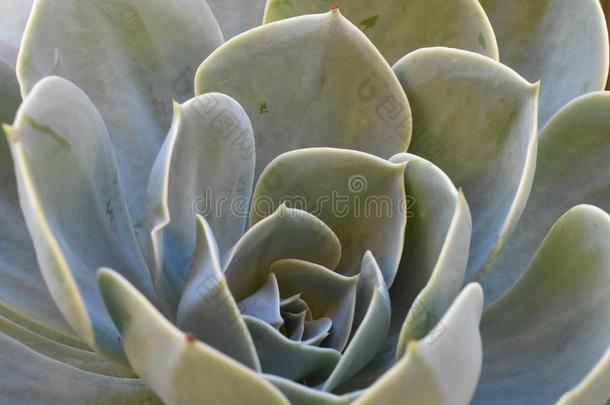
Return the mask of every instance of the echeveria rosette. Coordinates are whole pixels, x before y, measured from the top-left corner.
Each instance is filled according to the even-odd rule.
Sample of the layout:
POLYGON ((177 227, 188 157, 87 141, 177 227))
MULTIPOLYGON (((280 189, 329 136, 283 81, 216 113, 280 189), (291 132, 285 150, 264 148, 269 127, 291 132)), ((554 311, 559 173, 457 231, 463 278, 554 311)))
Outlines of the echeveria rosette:
POLYGON ((14 61, 27 1, 8 19, 0 44, 1 113, 8 142, 0 150, 2 229, 11 229, 0 237, 0 325, 2 402, 158 403, 432 403, 603 403, 609 399, 610 341, 610 217, 592 204, 610 210, 607 162, 608 94, 596 92, 571 101, 537 134, 538 126, 571 98, 600 88, 607 73, 607 33, 598 2, 584 1, 575 19, 566 19, 572 7, 563 0, 509 7, 502 2, 397 0, 385 2, 341 2, 342 14, 324 1, 267 2, 264 24, 225 43, 210 9, 218 15, 226 38, 253 26, 263 2, 211 1, 125 1, 36 0, 21 47, 15 79, 14 61), (548 45, 556 38, 575 41, 586 36, 593 51, 548 45), (506 26, 543 27, 535 35, 512 38, 506 26), (348 211, 328 204, 331 197, 340 196, 348 211), (498 58, 528 78, 542 85, 529 83, 498 58), (540 85, 542 120, 537 120, 540 85))

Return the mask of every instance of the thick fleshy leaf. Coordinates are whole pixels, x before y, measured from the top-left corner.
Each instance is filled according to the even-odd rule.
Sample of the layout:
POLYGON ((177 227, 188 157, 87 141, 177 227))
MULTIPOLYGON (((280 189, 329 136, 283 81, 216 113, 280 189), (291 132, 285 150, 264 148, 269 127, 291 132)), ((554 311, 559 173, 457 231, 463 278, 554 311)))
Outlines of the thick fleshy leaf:
POLYGON ((239 302, 238 306, 241 313, 245 315, 249 315, 264 321, 278 329, 284 323, 280 310, 280 295, 277 280, 274 274, 270 273, 266 283, 256 292, 243 300, 239 302))
POLYGON ((0 0, 0 10, 2 10, 0 14, 0 55, 5 58, 11 65, 15 66, 18 51, 26 25, 34 0, 0 0))
POLYGON ((305 322, 303 335, 302 340, 304 343, 316 346, 319 346, 321 343, 330 333, 333 323, 331 319, 327 317, 323 317, 315 320, 305 322))
MULTIPOLYGON (((59 332, 69 335, 73 334, 53 301, 36 262, 36 258, 30 236, 27 230, 19 204, 14 169, 9 146, 3 139, 0 143, 0 213, 0 230, 0 280, 0 299, 2 307, 10 307, 10 312, 18 311, 23 313, 24 318, 30 318, 35 322, 43 322, 47 328, 55 329, 59 332)), ((18 84, 12 67, 0 59, 0 122, 12 122, 21 100, 18 84)))
POLYGON ((260 366, 252 340, 241 317, 239 309, 228 288, 220 267, 219 254, 212 230, 203 217, 198 216, 196 225, 197 231, 197 247, 184 293, 178 307, 177 318, 177 326, 183 330, 193 333, 198 339, 234 359, 255 370, 260 371, 260 366))
POLYGON ((341 257, 341 246, 339 240, 328 226, 314 216, 306 212, 281 205, 275 212, 249 229, 236 245, 227 261, 224 271, 230 289, 236 300, 240 301, 254 293, 266 282, 272 263, 282 259, 296 259, 311 262, 331 269, 335 268, 341 257))
POLYGON ((0 56, 0 123, 11 122, 14 118, 20 103, 21 103, 21 98, 19 90, 19 85, 15 73, 15 69, 4 59, 0 56))
POLYGON ((347 405, 357 398, 362 392, 356 392, 347 394, 340 396, 309 387, 287 379, 273 375, 265 374, 264 377, 281 391, 289 400, 292 405, 347 405))
POLYGON ((33 241, 39 266, 50 291, 59 308, 76 333, 97 350, 118 360, 123 359, 118 333, 107 313, 98 289, 95 274, 98 268, 105 265, 113 265, 150 298, 154 295, 148 271, 138 247, 122 193, 111 143, 101 117, 88 97, 76 85, 57 77, 50 77, 42 80, 34 87, 20 108, 13 127, 5 127, 13 158, 19 193, 19 199, 30 235, 33 241))
POLYGON ((322 266, 301 260, 289 259, 275 261, 269 270, 277 276, 281 297, 288 297, 298 293, 303 301, 309 305, 313 319, 326 317, 332 320, 332 332, 323 345, 342 351, 349 338, 353 320, 358 281, 358 277, 345 277, 322 266))
POLYGON ((191 404, 200 403, 204 397, 208 403, 238 404, 289 404, 280 392, 253 371, 196 339, 191 335, 185 334, 176 328, 135 288, 124 278, 112 270, 104 269, 97 273, 102 294, 112 318, 121 332, 125 352, 134 370, 165 403, 176 404, 191 404))
MULTIPOLYGON (((600 209, 592 206, 580 205, 565 213, 551 229, 524 275, 510 291, 486 311, 481 322, 481 332, 484 346, 483 365, 480 383, 473 404, 555 403, 566 392, 578 385, 591 371, 608 350, 610 339, 610 296, 607 289, 610 284, 610 216, 600 209)), ((602 403, 610 398, 606 384, 605 398, 602 403)))
MULTIPOLYGON (((75 336, 56 306, 43 280, 37 267, 35 271, 39 274, 34 285, 46 294, 38 298, 35 294, 28 299, 36 304, 26 310, 32 312, 46 305, 51 307, 53 316, 49 316, 46 314, 38 314, 36 317, 27 313, 25 308, 15 308, 2 299, 0 299, 0 315, 4 318, 36 334, 47 338, 55 342, 83 350, 93 350, 83 340, 75 336), (57 327, 53 323, 56 319, 62 321, 57 327)), ((32 246, 32 261, 35 261, 35 254, 32 246)))
POLYGON ((193 96, 192 82, 197 65, 223 42, 220 30, 206 3, 198 0, 156 0, 140 1, 106 0, 102 1, 62 0, 37 0, 24 37, 18 63, 18 72, 22 93, 28 94, 36 82, 45 76, 56 75, 68 79, 84 90, 97 106, 108 128, 116 153, 124 189, 128 190, 127 202, 138 232, 144 227, 146 186, 153 163, 170 126, 172 115, 172 98, 182 103, 193 96))
POLYGON ((360 150, 385 158, 407 149, 411 135, 411 120, 409 103, 387 63, 365 36, 336 10, 325 14, 303 16, 259 27, 226 43, 211 55, 198 69, 195 82, 196 94, 217 91, 234 97, 246 110, 254 128, 257 146, 256 169, 257 177, 270 161, 282 153, 296 149, 312 147, 333 147, 360 150))
POLYGON ((195 214, 203 215, 214 232, 222 255, 232 247, 245 231, 254 174, 254 138, 249 119, 239 104, 227 96, 217 93, 198 96, 182 105, 174 104, 174 122, 153 167, 148 189, 148 204, 147 233, 149 237, 149 262, 158 293, 173 316, 184 287, 195 244, 195 214))
POLYGON ((460 294, 440 322, 444 327, 443 333, 431 340, 429 336, 421 341, 411 341, 406 354, 395 366, 369 388, 355 403, 359 405, 405 403, 412 404, 469 404, 476 387, 481 368, 482 358, 481 338, 479 332, 479 321, 482 313, 483 299, 482 289, 476 284, 469 284, 460 294))
POLYGON ((42 355, 79 369, 85 371, 116 377, 134 377, 133 372, 128 368, 117 365, 102 358, 97 354, 89 350, 85 350, 67 345, 38 334, 4 317, 0 316, 0 333, 1 333, 16 340, 42 355))
POLYGON ((324 391, 331 391, 344 380, 352 376, 371 360, 384 341, 390 324, 391 314, 391 305, 387 287, 380 269, 371 253, 367 252, 363 259, 359 279, 355 324, 352 329, 355 330, 348 345, 336 367, 323 386, 324 391))
POLYGON ((263 372, 294 380, 301 380, 305 378, 313 378, 314 380, 327 377, 340 359, 341 354, 334 349, 313 346, 290 339, 265 322, 255 318, 245 315, 244 320, 252 336, 261 364, 263 372))
POLYGON ((255 224, 269 214, 267 206, 278 206, 283 202, 307 211, 322 219, 341 240, 342 257, 336 272, 351 276, 359 273, 362 259, 366 251, 370 250, 378 262, 387 284, 391 285, 395 275, 403 245, 406 220, 406 205, 403 175, 405 165, 392 163, 369 154, 352 150, 323 148, 312 148, 284 153, 265 168, 255 189, 250 219, 251 224, 255 224))
POLYGON ((597 403, 601 404, 608 400, 607 405, 610 401, 610 393, 607 391, 610 386, 610 346, 608 351, 586 377, 574 388, 562 396, 558 402, 558 405, 568 405, 593 404, 597 403))
POLYGON ((572 99, 587 93, 604 89, 608 72, 608 34, 603 13, 598 0, 543 0, 533 1, 479 0, 491 22, 497 37, 501 62, 513 68, 531 82, 541 81, 539 128, 544 125, 552 115, 572 99))
POLYGON ((208 3, 222 30, 225 40, 227 40, 240 33, 260 25, 263 19, 263 15, 265 6, 265 0, 207 0, 208 3))
POLYGON ((405 246, 397 276, 390 292, 392 314, 389 331, 383 345, 373 360, 346 385, 352 389, 365 389, 393 366, 405 354, 409 340, 424 338, 428 333, 433 336, 443 331, 444 326, 438 323, 459 292, 463 283, 468 257, 468 247, 470 242, 471 222, 469 209, 462 193, 455 188, 447 176, 439 169, 428 161, 410 154, 399 154, 390 160, 397 162, 408 162, 405 172, 405 184, 409 207, 405 246))
MULTIPOLYGON (((491 24, 477 0, 388 0, 384 1, 342 0, 336 3, 347 18, 364 32, 385 58, 392 64, 408 53, 420 48, 438 46, 466 49, 498 60, 498 49, 491 24)), ((300 15, 325 12, 333 4, 326 0, 302 0, 296 1, 268 0, 264 18, 265 23, 300 15)))
POLYGON ((497 62, 470 52, 444 48, 431 48, 412 52, 393 67, 410 99, 415 123, 412 152, 434 163, 449 176, 455 185, 463 189, 472 214, 473 230, 466 281, 477 279, 488 270, 504 241, 512 231, 525 205, 530 189, 535 165, 538 86, 530 84, 513 71, 497 62))
POLYGON ((80 403, 95 404, 117 404, 134 403, 152 405, 162 403, 141 380, 133 378, 118 378, 85 371, 47 357, 3 333, 0 333, 0 389, 3 404, 61 404, 74 403, 75 399, 80 403))
POLYGON ((403 356, 409 340, 423 338, 433 329, 459 293, 463 284, 467 265, 472 223, 469 209, 462 191, 455 188, 448 176, 430 162, 416 156, 407 154, 401 154, 391 158, 393 162, 408 162, 405 172, 405 188, 409 201, 408 231, 405 236, 405 245, 396 280, 390 292, 392 303, 392 322, 390 336, 391 343, 396 347, 395 335, 400 331, 400 338, 397 349, 397 356, 403 356))
POLYGON ((501 251, 495 267, 481 282, 486 292, 486 303, 490 303, 502 296, 526 269, 528 264, 554 221, 570 208, 579 204, 592 204, 610 212, 610 123, 610 93, 598 92, 581 97, 571 102, 549 121, 539 136, 538 157, 532 190, 522 217, 513 234, 501 251))

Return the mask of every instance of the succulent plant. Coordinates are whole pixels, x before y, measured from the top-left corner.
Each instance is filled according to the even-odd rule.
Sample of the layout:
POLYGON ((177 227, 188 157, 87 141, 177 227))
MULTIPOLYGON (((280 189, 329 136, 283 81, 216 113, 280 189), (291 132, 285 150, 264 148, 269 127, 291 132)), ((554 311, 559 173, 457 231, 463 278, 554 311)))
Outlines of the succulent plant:
POLYGON ((0 118, 7 141, 0 148, 0 403, 339 404, 603 404, 610 400, 610 216, 610 94, 603 91, 608 74, 608 34, 601 4, 594 0, 454 0, 340 1, 340 9, 324 0, 210 0, 53 0, 0 0, 0 118))

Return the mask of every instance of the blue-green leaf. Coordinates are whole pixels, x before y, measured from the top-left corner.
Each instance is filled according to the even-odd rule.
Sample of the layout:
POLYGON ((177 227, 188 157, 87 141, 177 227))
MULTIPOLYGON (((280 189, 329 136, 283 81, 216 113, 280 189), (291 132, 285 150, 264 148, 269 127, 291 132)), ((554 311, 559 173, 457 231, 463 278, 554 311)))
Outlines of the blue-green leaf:
POLYGON ((102 294, 111 315, 121 333, 125 352, 133 369, 166 404, 187 405, 199 403, 204 399, 208 403, 236 404, 251 404, 288 405, 288 401, 278 390, 253 371, 196 339, 191 335, 183 333, 161 315, 147 299, 123 277, 111 270, 103 269, 98 274, 102 294))
POLYGON ((391 369, 372 385, 354 404, 361 405, 384 404, 438 404, 465 405, 469 403, 476 388, 481 368, 482 356, 481 338, 479 332, 479 322, 482 311, 483 297, 482 289, 476 284, 469 284, 461 293, 441 320, 442 330, 433 332, 420 341, 411 341, 404 357, 391 369))
POLYGON ((48 357, 3 333, 0 333, 0 391, 2 395, 2 402, 8 404, 62 404, 73 403, 76 399, 79 403, 94 404, 119 404, 134 403, 150 405, 161 405, 161 402, 142 381, 136 378, 120 378, 88 372, 48 357))
POLYGON ((194 334, 201 341, 228 355, 232 358, 255 370, 260 372, 260 364, 251 338, 247 331, 236 303, 228 288, 226 280, 221 271, 218 248, 211 228, 202 216, 198 216, 196 221, 197 235, 197 246, 194 258, 192 262, 186 287, 178 307, 177 318, 177 327, 194 334))
POLYGON ((261 364, 263 372, 294 380, 301 380, 307 378, 318 379, 327 377, 333 369, 341 357, 341 353, 331 348, 318 347, 290 339, 264 321, 245 315, 244 320, 252 336, 261 364))
POLYGON ((323 390, 331 391, 344 380, 354 375, 372 359, 384 341, 390 324, 391 312, 391 305, 387 287, 380 269, 369 250, 363 258, 360 272, 354 324, 351 328, 355 331, 352 335, 349 344, 343 353, 341 359, 323 386, 323 390))
POLYGON ((150 276, 139 249, 123 197, 111 143, 101 117, 88 97, 77 87, 65 79, 50 77, 42 80, 33 88, 20 108, 13 127, 4 126, 11 148, 19 192, 19 199, 30 235, 33 241, 39 265, 52 296, 66 319, 76 333, 95 349, 119 361, 123 359, 118 333, 107 313, 97 287, 95 273, 100 266, 113 265, 150 298, 154 297, 150 276))
MULTIPOLYGON (((481 379, 473 404, 555 403, 568 391, 580 384, 606 354, 610 344, 610 296, 607 289, 610 284, 610 216, 600 209, 592 206, 580 205, 568 211, 552 227, 522 278, 498 301, 485 312, 481 324, 484 352, 481 379)), ((609 376, 606 372, 599 384, 592 384, 587 389, 598 391, 584 394, 585 398, 591 395, 599 397, 602 403, 610 399, 609 376)))
POLYGON ((98 108, 106 124, 116 152, 123 187, 130 192, 125 196, 138 233, 144 226, 146 185, 154 161, 170 126, 172 115, 172 99, 183 102, 193 97, 192 85, 196 67, 223 41, 220 30, 206 3, 200 0, 158 0, 136 1, 114 0, 37 0, 25 33, 17 67, 22 93, 28 94, 36 83, 45 76, 56 75, 68 79, 84 90, 98 108))
POLYGON ((149 262, 158 294, 167 308, 168 313, 174 314, 188 275, 189 266, 195 246, 195 215, 202 215, 210 226, 218 242, 221 256, 227 252, 245 232, 254 173, 254 139, 251 125, 245 113, 239 104, 227 96, 216 93, 198 96, 181 105, 175 104, 174 122, 153 167, 148 187, 148 208, 147 229, 149 262))

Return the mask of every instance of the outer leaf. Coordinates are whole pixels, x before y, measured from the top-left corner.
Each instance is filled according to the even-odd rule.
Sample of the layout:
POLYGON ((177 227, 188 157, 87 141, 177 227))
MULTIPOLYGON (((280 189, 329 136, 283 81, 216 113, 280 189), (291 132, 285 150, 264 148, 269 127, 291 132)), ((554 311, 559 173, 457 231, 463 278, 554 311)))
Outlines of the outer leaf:
POLYGON ((177 324, 181 329, 193 333, 203 342, 226 354, 232 358, 255 370, 260 371, 260 365, 253 342, 241 317, 240 312, 228 288, 226 280, 222 274, 219 259, 219 254, 212 230, 203 217, 197 216, 197 248, 191 265, 190 276, 178 307, 177 318, 177 324))
POLYGON ((442 48, 431 48, 410 53, 393 67, 411 101, 416 126, 412 152, 431 161, 448 174, 454 184, 463 189, 472 213, 473 231, 466 281, 477 279, 489 269, 505 239, 512 231, 524 207, 530 188, 535 165, 538 85, 531 85, 513 71, 490 59, 469 52, 442 48))
POLYGON ((541 80, 541 91, 539 127, 542 128, 552 115, 572 99, 592 91, 604 90, 608 73, 609 54, 608 49, 608 34, 603 13, 598 0, 543 0, 531 1, 479 0, 490 19, 497 37, 502 62, 513 68, 531 82, 541 80))
POLYGON ((174 122, 154 165, 148 188, 148 210, 149 260, 158 293, 173 316, 188 276, 187 272, 195 246, 195 214, 204 216, 217 237, 221 255, 233 246, 245 231, 254 172, 254 139, 251 125, 245 113, 239 104, 227 96, 215 93, 196 97, 181 106, 176 103, 174 122))
MULTIPOLYGON (((49 327, 70 335, 72 333, 53 301, 35 260, 35 255, 30 236, 27 231, 19 205, 13 164, 8 144, 4 141, 0 141, 0 214, 0 227, 2 231, 0 238, 0 292, 1 306, 16 309, 23 313, 23 318, 32 318, 37 322, 43 322, 49 327)), ((14 69, 0 58, 0 122, 12 122, 14 118, 21 99, 14 69)))
MULTIPOLYGON (((54 320, 51 316, 45 317, 40 314, 35 318, 34 315, 30 315, 23 309, 18 309, 12 306, 3 300, 0 300, 0 315, 4 318, 25 329, 55 342, 83 350, 91 351, 91 348, 82 340, 75 336, 56 306, 36 266, 37 275, 36 284, 46 295, 29 297, 31 302, 35 302, 34 309, 26 309, 32 312, 45 304, 52 309, 45 308, 52 314, 55 312, 56 319, 62 322, 57 326, 53 325, 54 320), (37 318, 44 318, 43 322, 37 318)), ((31 254, 34 259, 35 255, 33 250, 31 254)))
POLYGON ((270 269, 277 277, 281 295, 285 298, 298 294, 303 301, 309 306, 313 319, 328 318, 332 321, 332 332, 323 345, 342 351, 347 343, 353 323, 356 295, 358 283, 358 277, 345 277, 322 266, 301 260, 285 259, 274 262, 270 269))
POLYGON ((70 346, 50 339, 33 332, 4 317, 0 316, 0 332, 16 340, 42 355, 79 369, 85 371, 102 374, 115 377, 134 377, 133 373, 129 368, 125 368, 109 362, 93 352, 70 346))
POLYGON ((321 265, 331 269, 335 268, 341 257, 341 246, 335 234, 321 221, 307 212, 281 205, 274 213, 251 228, 240 240, 236 245, 227 261, 224 271, 228 284, 235 299, 240 301, 254 293, 263 286, 267 279, 272 263, 282 259, 298 259, 321 265))
MULTIPOLYGON (((481 322, 481 329, 484 345, 484 361, 480 383, 473 404, 512 404, 526 401, 532 403, 554 403, 567 391, 579 384, 596 365, 608 349, 610 340, 610 297, 608 290, 610 277, 610 216, 600 209, 590 206, 577 206, 569 211, 553 226, 524 275, 506 295, 486 311, 481 322)), ((606 384, 597 395, 605 395, 601 404, 610 398, 610 392, 606 384)))
POLYGON ((395 275, 403 245, 406 220, 406 205, 403 180, 404 164, 395 164, 365 153, 349 150, 322 148, 311 148, 284 153, 267 166, 255 188, 250 221, 253 225, 269 214, 266 205, 277 206, 285 202, 318 216, 337 234, 341 242, 342 258, 336 271, 349 276, 359 273, 362 258, 367 250, 371 251, 377 260, 387 284, 391 285, 395 275))
POLYGON ((261 24, 265 5, 265 0, 206 0, 219 23, 224 35, 227 40, 238 34, 255 27, 261 24))
POLYGON ((196 94, 217 91, 233 96, 246 110, 254 126, 257 148, 256 177, 277 156, 284 152, 302 148, 326 146, 359 150, 386 158, 407 149, 411 134, 410 109, 406 98, 385 60, 363 34, 337 11, 324 14, 303 16, 259 27, 226 43, 211 55, 198 69, 195 82, 196 94))
POLYGON ((522 217, 514 233, 500 253, 496 267, 481 281, 488 294, 486 302, 491 303, 501 296, 517 279, 523 272, 555 220, 567 210, 575 205, 585 203, 595 205, 610 212, 610 134, 610 94, 605 92, 597 92, 578 98, 567 105, 549 122, 539 136, 539 145, 538 160, 531 193, 522 217))
POLYGON ((151 405, 161 403, 157 397, 138 379, 130 378, 117 378, 84 371, 42 355, 26 345, 0 332, 0 392, 2 392, 2 402, 8 404, 73 403, 76 397, 79 402, 90 404, 116 404, 135 403, 151 405))
POLYGON ((209 403, 237 404, 288 404, 287 400, 270 384, 261 378, 254 372, 203 343, 185 335, 177 329, 155 309, 145 297, 124 278, 112 270, 104 269, 99 272, 98 276, 103 296, 109 311, 122 335, 125 352, 133 368, 138 374, 164 402, 174 404, 189 404, 200 403, 203 397, 209 403))
POLYGON ((346 349, 337 365, 322 388, 326 391, 331 391, 344 380, 354 375, 372 359, 384 341, 390 324, 391 312, 391 306, 389 294, 382 273, 373 256, 369 250, 363 258, 359 279, 356 314, 356 318, 353 327, 354 332, 346 349))
POLYGON ((50 77, 41 81, 32 91, 21 106, 13 127, 5 126, 13 157, 21 205, 29 232, 33 240, 39 265, 52 296, 63 314, 76 333, 97 350, 118 360, 123 359, 117 332, 108 316, 96 285, 95 272, 102 265, 113 265, 150 298, 154 294, 147 269, 139 250, 119 183, 117 168, 109 138, 101 117, 87 96, 72 83, 57 77, 50 77))
MULTIPOLYGON (((443 0, 388 0, 384 1, 342 0, 337 3, 345 16, 364 32, 391 65, 411 51, 424 47, 443 46, 468 50, 498 59, 498 50, 494 33, 488 19, 477 0, 455 0, 450 2, 443 0)), ((265 23, 304 14, 318 13, 327 11, 331 4, 325 0, 302 0, 296 1, 268 0, 264 18, 265 23)))
POLYGON ((461 293, 442 319, 441 324, 445 326, 444 332, 433 341, 426 339, 410 343, 407 353, 397 364, 366 391, 355 403, 359 405, 372 404, 409 403, 418 404, 469 404, 476 387, 481 367, 482 348, 478 327, 483 305, 482 289, 476 284, 470 284, 461 293))
POLYGON ((214 49, 222 43, 220 30, 205 2, 198 0, 159 0, 137 1, 113 0, 36 0, 26 32, 18 63, 18 74, 23 94, 29 93, 36 82, 45 76, 56 75, 67 78, 84 90, 98 107, 106 123, 115 148, 124 188, 130 191, 127 196, 129 209, 138 230, 144 227, 146 184, 155 158, 170 126, 172 114, 172 99, 183 102, 193 97, 192 82, 197 65, 214 49))
POLYGON ((287 338, 269 324, 261 320, 245 315, 244 319, 253 338, 261 363, 264 372, 294 380, 302 380, 306 378, 313 378, 314 380, 328 376, 341 357, 341 353, 333 349, 313 346, 287 338))

